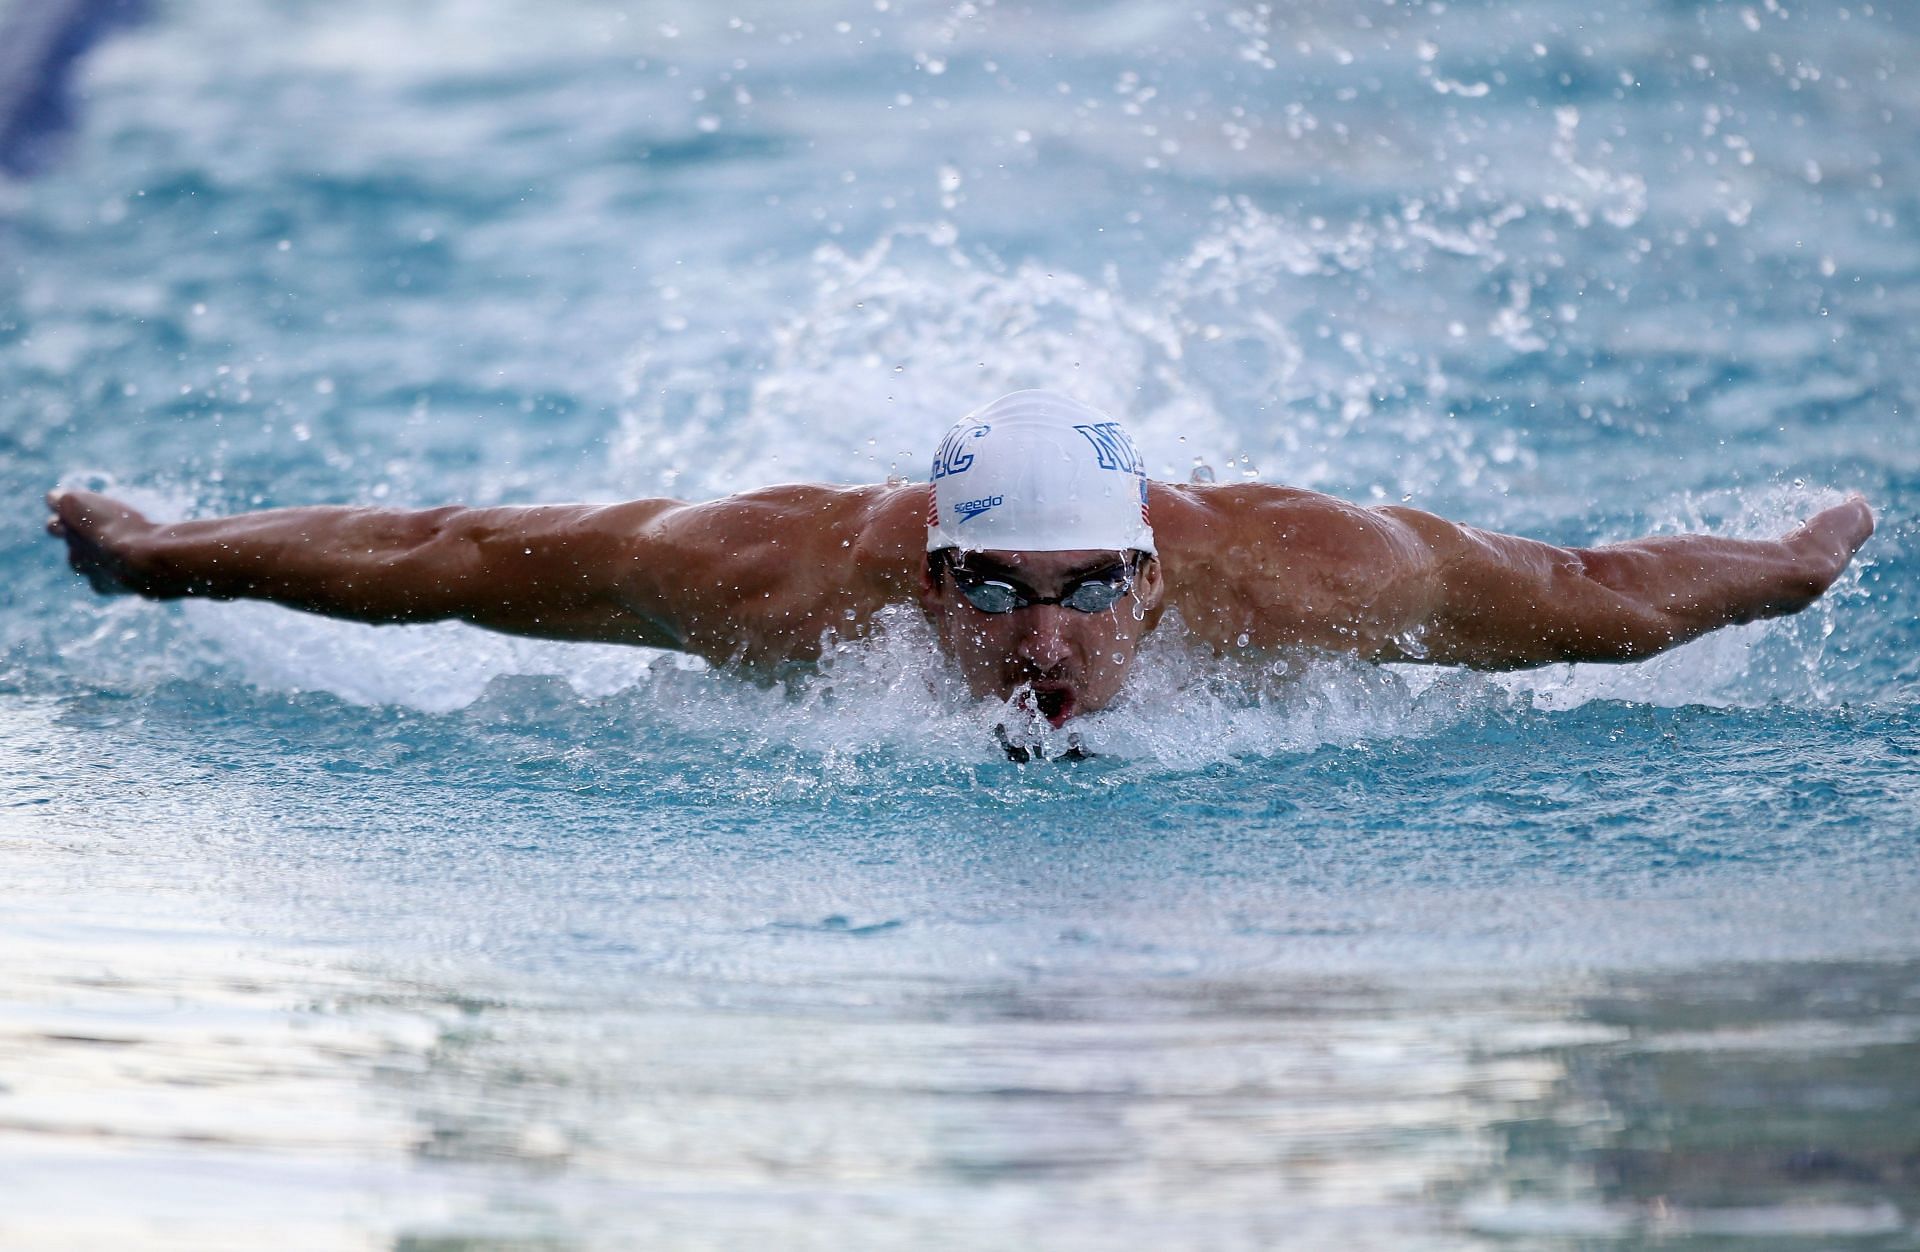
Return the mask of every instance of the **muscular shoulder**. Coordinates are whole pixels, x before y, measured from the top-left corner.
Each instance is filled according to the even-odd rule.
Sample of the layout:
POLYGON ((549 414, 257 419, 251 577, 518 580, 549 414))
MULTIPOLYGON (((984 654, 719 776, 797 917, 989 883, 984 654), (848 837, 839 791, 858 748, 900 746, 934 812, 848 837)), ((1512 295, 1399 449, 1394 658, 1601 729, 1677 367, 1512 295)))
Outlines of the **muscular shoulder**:
MULTIPOLYGON (((909 503, 910 486, 835 486, 816 484, 782 484, 697 503, 674 503, 671 507, 636 514, 635 538, 642 540, 669 540, 689 552, 706 546, 735 565, 759 557, 812 560, 815 564, 840 562, 842 553, 850 560, 856 545, 883 545, 905 529, 922 504, 909 503)), ((925 501, 923 487, 917 500, 925 501)))
POLYGON ((1351 649, 1359 642, 1396 631, 1432 564, 1432 548, 1417 530, 1391 512, 1363 507, 1314 491, 1264 484, 1181 486, 1153 484, 1149 502, 1170 598, 1193 628, 1216 643, 1258 647, 1301 645, 1351 649))
POLYGON ((1346 564, 1416 556, 1427 546, 1420 536, 1392 511, 1366 508, 1315 491, 1265 484, 1238 484, 1214 486, 1177 486, 1153 483, 1149 500, 1156 537, 1168 562, 1214 567, 1231 566, 1300 574, 1346 564))
POLYGON ((683 635, 691 649, 718 660, 737 658, 757 667, 815 654, 823 631, 859 630, 885 603, 909 597, 924 524, 925 488, 908 485, 843 487, 791 483, 695 504, 680 504, 647 517, 632 539, 636 554, 631 583, 637 601, 680 604, 683 635))

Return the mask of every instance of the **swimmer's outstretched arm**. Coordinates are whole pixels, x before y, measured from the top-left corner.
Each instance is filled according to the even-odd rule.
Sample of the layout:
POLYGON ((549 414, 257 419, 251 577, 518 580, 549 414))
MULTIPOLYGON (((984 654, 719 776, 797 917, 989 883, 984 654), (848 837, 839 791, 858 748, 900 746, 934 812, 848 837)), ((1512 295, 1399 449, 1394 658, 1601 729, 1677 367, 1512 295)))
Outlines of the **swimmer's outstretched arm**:
POLYGON ((888 599, 903 598, 887 577, 899 560, 883 549, 910 538, 917 504, 886 488, 793 487, 767 489, 700 504, 650 499, 621 504, 401 510, 336 507, 292 508, 195 521, 156 524, 112 497, 81 491, 50 494, 48 531, 67 543, 70 564, 100 591, 156 598, 259 599, 329 616, 376 624, 458 620, 517 635, 668 647, 758 669, 817 654, 822 631, 860 625, 888 599))
POLYGON ((1822 595, 1873 531, 1873 515, 1859 496, 1823 512, 1778 540, 1742 540, 1700 535, 1650 538, 1593 548, 1567 548, 1463 526, 1415 509, 1362 507, 1311 491, 1257 484, 1195 487, 1154 484, 1151 501, 1170 603, 1197 634, 1225 652, 1306 647, 1382 661, 1428 662, 1497 670, 1564 662, 1618 662, 1644 659, 1720 627, 1797 612, 1822 595))
POLYGON ((1416 510, 1392 508, 1377 511, 1410 534, 1426 566, 1425 576, 1408 580, 1408 591, 1427 602, 1412 605, 1414 628, 1381 659, 1419 660, 1507 670, 1557 662, 1632 661, 1653 655, 1725 626, 1797 613, 1825 592, 1874 530, 1873 515, 1863 499, 1857 496, 1820 513, 1779 539, 1754 541, 1699 535, 1648 538, 1593 548, 1570 549, 1456 525, 1416 510))

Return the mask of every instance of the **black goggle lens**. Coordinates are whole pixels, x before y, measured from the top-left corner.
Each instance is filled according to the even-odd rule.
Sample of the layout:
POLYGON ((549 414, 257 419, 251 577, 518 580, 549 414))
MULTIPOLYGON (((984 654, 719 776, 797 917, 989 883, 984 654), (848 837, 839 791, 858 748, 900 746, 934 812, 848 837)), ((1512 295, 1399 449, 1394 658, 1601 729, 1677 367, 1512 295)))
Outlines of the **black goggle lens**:
POLYGON ((975 609, 991 614, 1003 614, 1021 606, 1025 602, 1010 585, 996 581, 971 581, 956 573, 955 582, 962 594, 975 609))
POLYGON ((1069 594, 1061 599, 1061 603, 1066 607, 1085 613, 1103 612, 1109 609, 1130 590, 1131 580, 1122 573, 1118 581, 1088 580, 1077 584, 1069 594))
POLYGON ((956 586, 971 605, 981 612, 998 615, 1036 604, 1057 604, 1081 613, 1095 613, 1107 611, 1132 589, 1132 569, 1117 565, 1112 569, 1080 580, 1063 596, 1050 599, 1027 596, 1007 582, 983 577, 957 568, 951 570, 956 586))

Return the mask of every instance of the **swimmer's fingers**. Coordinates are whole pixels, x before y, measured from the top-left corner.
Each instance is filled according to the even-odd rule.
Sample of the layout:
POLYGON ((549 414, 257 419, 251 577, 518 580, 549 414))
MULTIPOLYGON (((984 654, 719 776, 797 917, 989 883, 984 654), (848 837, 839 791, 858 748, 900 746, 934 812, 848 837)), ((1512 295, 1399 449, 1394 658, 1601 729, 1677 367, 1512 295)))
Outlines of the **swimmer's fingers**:
POLYGON ((65 542, 70 568, 87 579, 93 590, 104 595, 129 594, 135 590, 130 580, 131 567, 122 549, 150 525, 139 512, 99 493, 56 490, 47 494, 46 502, 51 514, 45 526, 48 534, 65 542))
POLYGON ((45 527, 47 534, 57 538, 64 538, 67 533, 65 524, 60 515, 60 499, 63 493, 56 489, 47 493, 43 499, 49 514, 45 527))
POLYGON ((1803 529, 1818 533, 1833 543, 1844 546, 1849 556, 1856 552, 1875 531, 1875 519, 1863 495, 1856 493, 1841 504, 1818 513, 1805 524, 1803 529))
POLYGON ((1864 497, 1856 493, 1843 503, 1821 511, 1786 536, 1784 542, 1802 558, 1823 567, 1831 578, 1844 569, 1875 529, 1874 516, 1864 497))

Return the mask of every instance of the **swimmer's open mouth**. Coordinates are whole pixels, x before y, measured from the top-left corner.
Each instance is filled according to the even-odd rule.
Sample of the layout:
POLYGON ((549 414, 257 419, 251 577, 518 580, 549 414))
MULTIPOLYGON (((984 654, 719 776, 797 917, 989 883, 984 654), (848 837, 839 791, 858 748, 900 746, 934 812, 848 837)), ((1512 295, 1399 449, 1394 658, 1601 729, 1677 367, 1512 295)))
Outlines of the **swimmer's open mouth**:
POLYGON ((1037 682, 1032 685, 1033 698, 1040 713, 1054 728, 1058 728, 1078 712, 1078 701, 1075 693, 1069 685, 1037 682))

